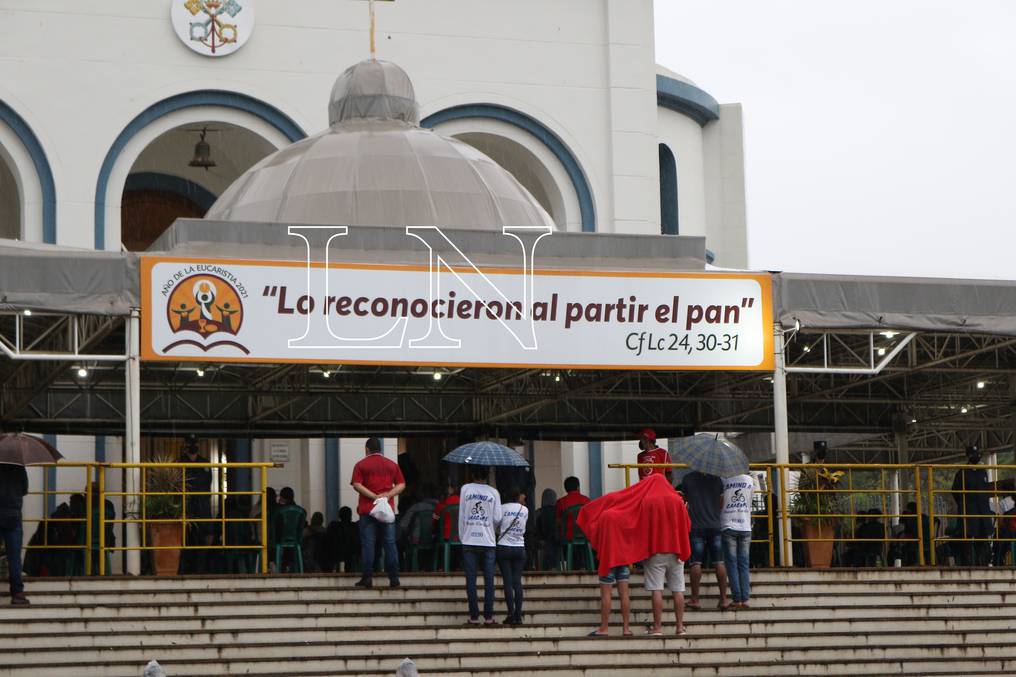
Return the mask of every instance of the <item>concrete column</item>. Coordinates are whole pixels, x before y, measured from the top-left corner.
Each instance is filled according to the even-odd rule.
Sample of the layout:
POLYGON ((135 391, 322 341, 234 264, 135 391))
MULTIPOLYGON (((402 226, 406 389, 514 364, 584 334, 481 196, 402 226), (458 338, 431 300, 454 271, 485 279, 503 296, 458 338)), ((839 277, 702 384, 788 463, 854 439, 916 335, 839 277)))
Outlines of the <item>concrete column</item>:
MULTIPOLYGON (((240 463, 252 462, 252 441, 247 438, 235 438, 227 440, 226 447, 228 461, 240 463)), ((246 468, 230 469, 227 479, 230 490, 243 491, 251 491, 253 486, 251 469, 246 468)), ((252 504, 257 501, 252 498, 252 504)))
MULTIPOLYGON (((780 323, 775 323, 774 328, 774 361, 775 365, 773 374, 774 406, 774 447, 777 464, 789 464, 789 433, 787 405, 786 375, 784 353, 784 333, 780 323)), ((773 498, 777 503, 775 513, 777 521, 777 533, 780 544, 781 566, 793 566, 793 549, 785 547, 783 515, 787 507, 779 504, 780 491, 778 484, 782 481, 781 472, 777 472, 775 478, 777 486, 773 498)))
MULTIPOLYGON (((127 328, 127 360, 125 372, 125 421, 124 462, 134 464, 140 463, 140 396, 141 392, 140 375, 140 318, 138 309, 132 309, 127 328)), ((141 553, 138 549, 128 549, 126 557, 126 570, 129 575, 141 575, 141 553)), ((136 522, 127 523, 125 538, 125 547, 132 548, 140 547, 140 525, 136 522)), ((127 469, 125 474, 126 493, 135 494, 140 490, 140 468, 127 469)), ((124 511, 125 515, 139 516, 139 496, 128 495, 124 511)))
POLYGON ((610 117, 610 182, 613 213, 598 214, 600 229, 634 233, 659 234, 659 180, 655 54, 652 0, 607 0, 607 58, 609 87, 607 92, 610 117))
POLYGON ((603 444, 599 441, 591 441, 587 443, 589 481, 588 494, 590 498, 599 498, 603 493, 604 481, 603 444))

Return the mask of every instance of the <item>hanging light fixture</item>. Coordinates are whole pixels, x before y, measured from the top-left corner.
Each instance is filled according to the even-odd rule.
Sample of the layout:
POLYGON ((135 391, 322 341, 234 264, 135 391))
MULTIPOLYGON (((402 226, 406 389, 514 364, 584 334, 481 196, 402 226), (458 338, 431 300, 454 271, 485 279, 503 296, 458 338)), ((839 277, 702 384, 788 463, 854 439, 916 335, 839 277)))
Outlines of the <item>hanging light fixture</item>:
POLYGON ((195 146, 193 159, 189 162, 189 166, 203 168, 207 171, 210 168, 216 166, 216 162, 212 160, 210 155, 211 151, 210 144, 205 140, 208 130, 205 126, 199 133, 200 139, 195 146))

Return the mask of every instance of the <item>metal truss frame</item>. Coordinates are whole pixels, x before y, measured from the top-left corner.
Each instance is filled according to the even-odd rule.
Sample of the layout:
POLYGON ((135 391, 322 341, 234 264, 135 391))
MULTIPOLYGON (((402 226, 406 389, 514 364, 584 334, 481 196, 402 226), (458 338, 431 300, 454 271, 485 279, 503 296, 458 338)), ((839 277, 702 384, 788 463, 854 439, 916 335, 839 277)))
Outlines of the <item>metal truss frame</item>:
MULTIPOLYGON (((455 432, 551 439, 621 439, 650 424, 662 435, 689 434, 696 431, 769 432, 773 430, 773 376, 767 372, 687 372, 509 369, 459 369, 339 366, 143 363, 141 371, 141 422, 146 435, 177 435, 189 432, 226 436, 433 435, 455 432)), ((810 332, 794 332, 785 344, 789 428, 795 432, 863 434, 864 439, 834 451, 851 460, 876 460, 898 449, 901 436, 912 460, 941 458, 975 441, 988 450, 1012 449, 1016 427, 1016 338, 944 333, 810 332)), ((25 317, 0 313, 0 339, 6 359, 0 356, 0 421, 5 427, 45 432, 122 435, 125 409, 124 318, 56 316, 25 317), (73 366, 86 365, 88 377, 78 377, 73 366)))

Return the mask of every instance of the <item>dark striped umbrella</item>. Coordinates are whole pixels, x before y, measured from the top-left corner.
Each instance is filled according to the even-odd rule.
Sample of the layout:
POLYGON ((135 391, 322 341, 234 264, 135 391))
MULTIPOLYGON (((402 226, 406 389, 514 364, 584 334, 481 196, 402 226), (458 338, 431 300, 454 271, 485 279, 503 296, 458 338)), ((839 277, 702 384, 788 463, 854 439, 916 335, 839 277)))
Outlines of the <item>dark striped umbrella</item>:
POLYGON ((446 455, 442 460, 452 463, 486 466, 494 466, 529 467, 529 463, 513 449, 497 443, 488 441, 483 441, 462 445, 446 455))

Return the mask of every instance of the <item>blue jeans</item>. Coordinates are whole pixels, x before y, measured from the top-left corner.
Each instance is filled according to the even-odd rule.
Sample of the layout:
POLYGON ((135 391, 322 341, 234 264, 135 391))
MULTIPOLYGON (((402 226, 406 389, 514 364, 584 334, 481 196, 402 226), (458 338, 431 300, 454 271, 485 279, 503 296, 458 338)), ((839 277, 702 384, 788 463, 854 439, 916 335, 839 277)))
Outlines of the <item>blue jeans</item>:
POLYGON ((484 618, 488 620, 493 618, 494 594, 494 577, 496 557, 496 547, 462 546, 462 552, 463 566, 466 580, 467 596, 470 619, 476 620, 479 616, 476 583, 478 565, 482 563, 484 580, 484 618))
POLYGON ((722 532, 724 548, 724 558, 733 602, 738 603, 747 602, 750 596, 749 563, 750 548, 752 532, 727 529, 722 532))
POLYGON ((497 551, 497 563, 502 575, 504 587, 504 595, 507 608, 507 614, 509 618, 521 621, 524 594, 522 582, 522 576, 526 561, 525 547, 510 546, 498 546, 497 551))
POLYGON ((362 577, 369 580, 373 577, 374 559, 378 531, 381 533, 382 545, 384 549, 385 569, 391 582, 397 582, 399 578, 399 562, 395 539, 396 529, 394 523, 386 524, 375 519, 368 514, 360 515, 358 526, 361 544, 361 555, 362 577))
POLYGON ((14 528, 0 528, 0 537, 5 543, 9 571, 10 591, 12 595, 23 592, 24 588, 22 577, 22 565, 21 556, 23 541, 23 530, 20 518, 14 528))

